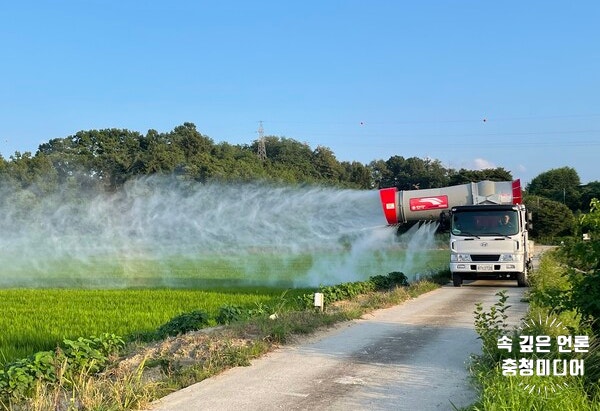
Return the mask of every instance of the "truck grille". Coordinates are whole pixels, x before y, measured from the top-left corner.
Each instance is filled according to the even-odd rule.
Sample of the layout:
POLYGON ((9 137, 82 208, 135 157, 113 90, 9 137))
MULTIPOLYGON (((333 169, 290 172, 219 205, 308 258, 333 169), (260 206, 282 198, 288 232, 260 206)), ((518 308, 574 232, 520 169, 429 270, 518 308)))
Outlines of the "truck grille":
POLYGON ((499 261, 499 255, 471 255, 471 260, 474 262, 495 262, 499 261))

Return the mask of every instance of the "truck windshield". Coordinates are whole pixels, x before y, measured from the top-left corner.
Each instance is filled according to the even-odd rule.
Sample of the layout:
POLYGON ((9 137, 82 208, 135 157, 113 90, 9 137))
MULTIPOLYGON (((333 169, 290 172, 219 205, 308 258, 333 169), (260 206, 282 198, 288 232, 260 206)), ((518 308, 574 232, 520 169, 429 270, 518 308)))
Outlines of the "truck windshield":
POLYGON ((452 219, 452 226, 451 230, 454 235, 462 235, 467 236, 472 235, 476 236, 497 235, 503 235, 507 236, 517 234, 519 228, 518 224, 517 212, 513 210, 488 210, 484 211, 470 210, 468 211, 454 212, 452 219))

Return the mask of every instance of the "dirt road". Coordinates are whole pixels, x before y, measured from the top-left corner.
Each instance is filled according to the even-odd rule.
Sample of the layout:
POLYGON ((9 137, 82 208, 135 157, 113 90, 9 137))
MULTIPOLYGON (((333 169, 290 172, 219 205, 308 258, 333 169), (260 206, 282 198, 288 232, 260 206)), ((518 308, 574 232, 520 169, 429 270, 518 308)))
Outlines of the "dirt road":
POLYGON ((526 289, 517 287, 515 282, 474 281, 458 289, 449 285, 395 307, 378 311, 360 320, 350 322, 314 337, 304 343, 279 349, 253 362, 251 366, 236 368, 172 394, 154 404, 152 411, 222 410, 447 410, 468 405, 475 400, 476 392, 469 387, 467 365, 470 354, 480 352, 480 344, 473 326, 473 311, 476 302, 483 302, 487 308, 497 301, 496 292, 507 289, 511 307, 508 311, 511 321, 517 323, 526 314, 527 304, 520 301, 526 289))

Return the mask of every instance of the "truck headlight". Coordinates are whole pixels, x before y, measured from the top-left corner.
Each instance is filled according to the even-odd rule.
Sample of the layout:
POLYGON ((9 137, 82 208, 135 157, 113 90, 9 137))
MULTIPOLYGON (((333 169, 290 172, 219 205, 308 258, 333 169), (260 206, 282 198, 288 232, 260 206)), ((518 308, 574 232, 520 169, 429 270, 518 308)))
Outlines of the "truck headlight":
POLYGON ((451 262, 472 262, 470 254, 451 254, 451 262))
POLYGON ((520 255, 512 254, 501 254, 499 260, 501 262, 515 262, 520 261, 520 255))

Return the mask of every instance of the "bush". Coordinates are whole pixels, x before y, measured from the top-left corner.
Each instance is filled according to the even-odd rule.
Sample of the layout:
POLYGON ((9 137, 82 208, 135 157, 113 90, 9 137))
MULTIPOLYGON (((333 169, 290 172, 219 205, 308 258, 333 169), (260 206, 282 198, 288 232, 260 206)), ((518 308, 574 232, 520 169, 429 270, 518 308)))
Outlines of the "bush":
POLYGON ((158 328, 157 333, 160 339, 168 336, 174 336, 192 331, 200 330, 209 324, 209 318, 208 314, 200 310, 197 310, 180 314, 158 328))
POLYGON ((71 377, 76 374, 87 375, 96 373, 104 369, 108 362, 108 356, 119 351, 125 344, 122 338, 113 334, 103 334, 98 337, 85 338, 81 337, 76 340, 63 340, 63 347, 59 347, 56 352, 52 351, 41 351, 29 357, 7 364, 0 372, 0 398, 25 398, 32 394, 38 382, 44 382, 53 383, 57 381, 60 367, 63 376, 71 377))
POLYGON ((567 303, 567 308, 573 309, 580 313, 583 320, 588 321, 592 326, 596 335, 600 335, 600 270, 593 271, 588 273, 578 271, 574 269, 570 269, 568 273, 572 287, 569 299, 567 303))
POLYGON ((369 281, 373 284, 376 290, 388 290, 397 286, 408 286, 408 280, 406 276, 401 272, 390 272, 387 276, 379 275, 370 277, 369 281))
POLYGON ((580 226, 585 228, 591 233, 591 240, 585 241, 578 239, 569 242, 560 248, 559 255, 563 262, 568 268, 567 273, 571 287, 571 291, 566 306, 570 309, 576 310, 583 318, 591 323, 596 334, 600 336, 600 200, 592 199, 590 206, 590 212, 582 216, 580 220, 580 226))
POLYGON ((394 286, 409 286, 408 279, 404 273, 400 272, 390 272, 388 275, 394 286))

